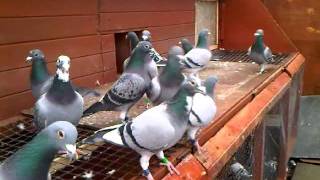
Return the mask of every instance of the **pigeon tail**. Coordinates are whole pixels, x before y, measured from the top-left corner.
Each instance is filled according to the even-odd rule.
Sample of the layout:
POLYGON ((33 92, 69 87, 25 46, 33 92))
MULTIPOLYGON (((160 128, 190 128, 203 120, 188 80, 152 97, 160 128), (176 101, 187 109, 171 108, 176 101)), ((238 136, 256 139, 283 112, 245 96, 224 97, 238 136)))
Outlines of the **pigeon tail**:
POLYGON ((81 117, 86 117, 100 111, 107 111, 108 109, 105 104, 99 101, 100 102, 97 102, 92 105, 83 112, 83 116, 81 117))
POLYGON ((99 97, 101 94, 94 90, 89 88, 82 87, 78 87, 74 85, 73 86, 74 90, 76 91, 83 97, 89 96, 90 98, 90 96, 99 97))

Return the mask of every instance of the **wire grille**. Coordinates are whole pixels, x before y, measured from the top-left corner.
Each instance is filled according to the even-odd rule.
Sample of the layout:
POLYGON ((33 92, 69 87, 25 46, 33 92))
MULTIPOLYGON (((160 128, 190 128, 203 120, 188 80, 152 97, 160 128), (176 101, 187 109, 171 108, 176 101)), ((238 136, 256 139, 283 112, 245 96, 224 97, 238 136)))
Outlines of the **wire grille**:
MULTIPOLYGON (((79 147, 78 148, 83 154, 81 158, 71 163, 63 157, 57 156, 52 165, 51 166, 51 175, 53 180, 78 179, 87 179, 91 176, 89 172, 93 172, 91 179, 103 180, 104 179, 135 179, 139 178, 142 172, 139 163, 139 155, 130 149, 113 145, 108 143, 104 144, 88 145, 81 145, 78 143, 79 147)), ((36 129, 33 125, 31 118, 27 118, 10 124, 0 127, 0 162, 6 159, 31 140, 36 134, 36 129)), ((170 159, 176 159, 175 163, 180 162, 191 150, 182 144, 177 144, 175 147, 165 152, 166 156, 170 159)), ((78 133, 78 142, 90 135, 96 130, 94 127, 84 125, 80 125, 77 127, 78 133)), ((158 172, 160 170, 165 170, 160 168, 159 161, 154 156, 150 162, 150 168, 152 173, 158 172)))
MULTIPOLYGON (((217 61, 221 61, 246 63, 250 63, 254 62, 248 56, 246 51, 232 50, 213 50, 212 53, 212 59, 210 60, 217 61)), ((275 52, 274 57, 275 62, 270 64, 274 64, 276 65, 280 64, 290 57, 291 54, 289 53, 276 53, 275 52)))

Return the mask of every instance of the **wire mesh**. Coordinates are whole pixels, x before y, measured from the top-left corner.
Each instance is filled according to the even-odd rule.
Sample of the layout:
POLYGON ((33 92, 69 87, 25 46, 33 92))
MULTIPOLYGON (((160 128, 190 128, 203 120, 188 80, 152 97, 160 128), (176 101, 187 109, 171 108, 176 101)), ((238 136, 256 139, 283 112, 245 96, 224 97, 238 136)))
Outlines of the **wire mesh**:
MULTIPOLYGON (((114 144, 104 143, 106 144, 86 145, 80 145, 78 148, 83 154, 81 158, 71 163, 63 157, 57 156, 51 166, 50 172, 52 180, 79 179, 95 179, 99 180, 108 179, 135 179, 139 178, 142 172, 139 163, 139 155, 130 149, 113 145, 114 144)), ((0 127, 0 162, 4 160, 13 154, 24 145, 30 141, 36 134, 36 130, 30 118, 28 118, 0 127)), ((175 159, 177 163, 181 161, 185 155, 187 155, 191 150, 182 144, 177 144, 175 147, 164 152, 169 159, 175 159)), ((82 140, 95 132, 96 128, 85 125, 80 125, 77 127, 78 133, 78 146, 82 140)), ((159 160, 153 157, 150 162, 150 168, 153 173, 160 170, 159 160)))
MULTIPOLYGON (((249 57, 247 54, 247 51, 233 50, 213 50, 212 53, 212 60, 215 61, 221 61, 247 63, 251 63, 253 62, 249 57)), ((277 65, 283 62, 290 56, 290 53, 275 53, 274 56, 274 62, 270 64, 273 64, 277 65)))

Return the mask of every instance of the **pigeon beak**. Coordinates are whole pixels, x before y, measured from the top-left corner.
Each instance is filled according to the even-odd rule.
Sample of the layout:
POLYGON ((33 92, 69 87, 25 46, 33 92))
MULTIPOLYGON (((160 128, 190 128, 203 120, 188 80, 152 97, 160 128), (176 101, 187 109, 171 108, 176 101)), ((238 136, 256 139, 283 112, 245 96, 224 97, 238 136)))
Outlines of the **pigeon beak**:
POLYGON ((76 150, 76 145, 74 144, 66 144, 65 149, 66 147, 67 156, 71 161, 76 160, 79 158, 77 148, 76 150))
POLYGON ((142 39, 145 41, 149 38, 145 35, 142 35, 142 39))
POLYGON ((259 33, 254 33, 254 36, 259 36, 261 34, 259 33))
POLYGON ((208 32, 208 35, 211 35, 211 32, 208 32))
POLYGON ((181 45, 183 43, 180 41, 177 43, 181 45))
POLYGON ((27 62, 31 62, 33 58, 30 56, 28 56, 25 61, 27 62))

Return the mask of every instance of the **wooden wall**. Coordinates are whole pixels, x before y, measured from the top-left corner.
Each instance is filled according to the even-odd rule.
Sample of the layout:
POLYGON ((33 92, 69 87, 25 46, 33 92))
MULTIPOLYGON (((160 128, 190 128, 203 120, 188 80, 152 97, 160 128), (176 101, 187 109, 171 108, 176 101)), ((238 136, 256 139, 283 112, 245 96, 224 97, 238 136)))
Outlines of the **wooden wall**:
POLYGON ((54 63, 57 57, 62 54, 70 56, 72 60, 70 73, 73 82, 79 85, 93 87, 95 86, 97 80, 103 83, 115 80, 116 76, 116 66, 114 33, 135 30, 149 29, 153 35, 153 45, 160 53, 165 54, 170 46, 176 44, 183 36, 193 40, 194 36, 194 0, 79 0, 27 0, 0 0, 0 7, 0 120, 14 115, 20 112, 21 110, 32 106, 34 102, 30 90, 29 80, 30 64, 24 63, 29 50, 36 48, 43 50, 47 59, 50 71, 53 73, 55 68, 54 63))
POLYGON ((306 57, 306 65, 304 77, 304 95, 315 94, 320 94, 320 27, 320 0, 262 0, 265 4, 268 9, 275 19, 283 29, 286 33, 292 40, 301 53, 306 57))

